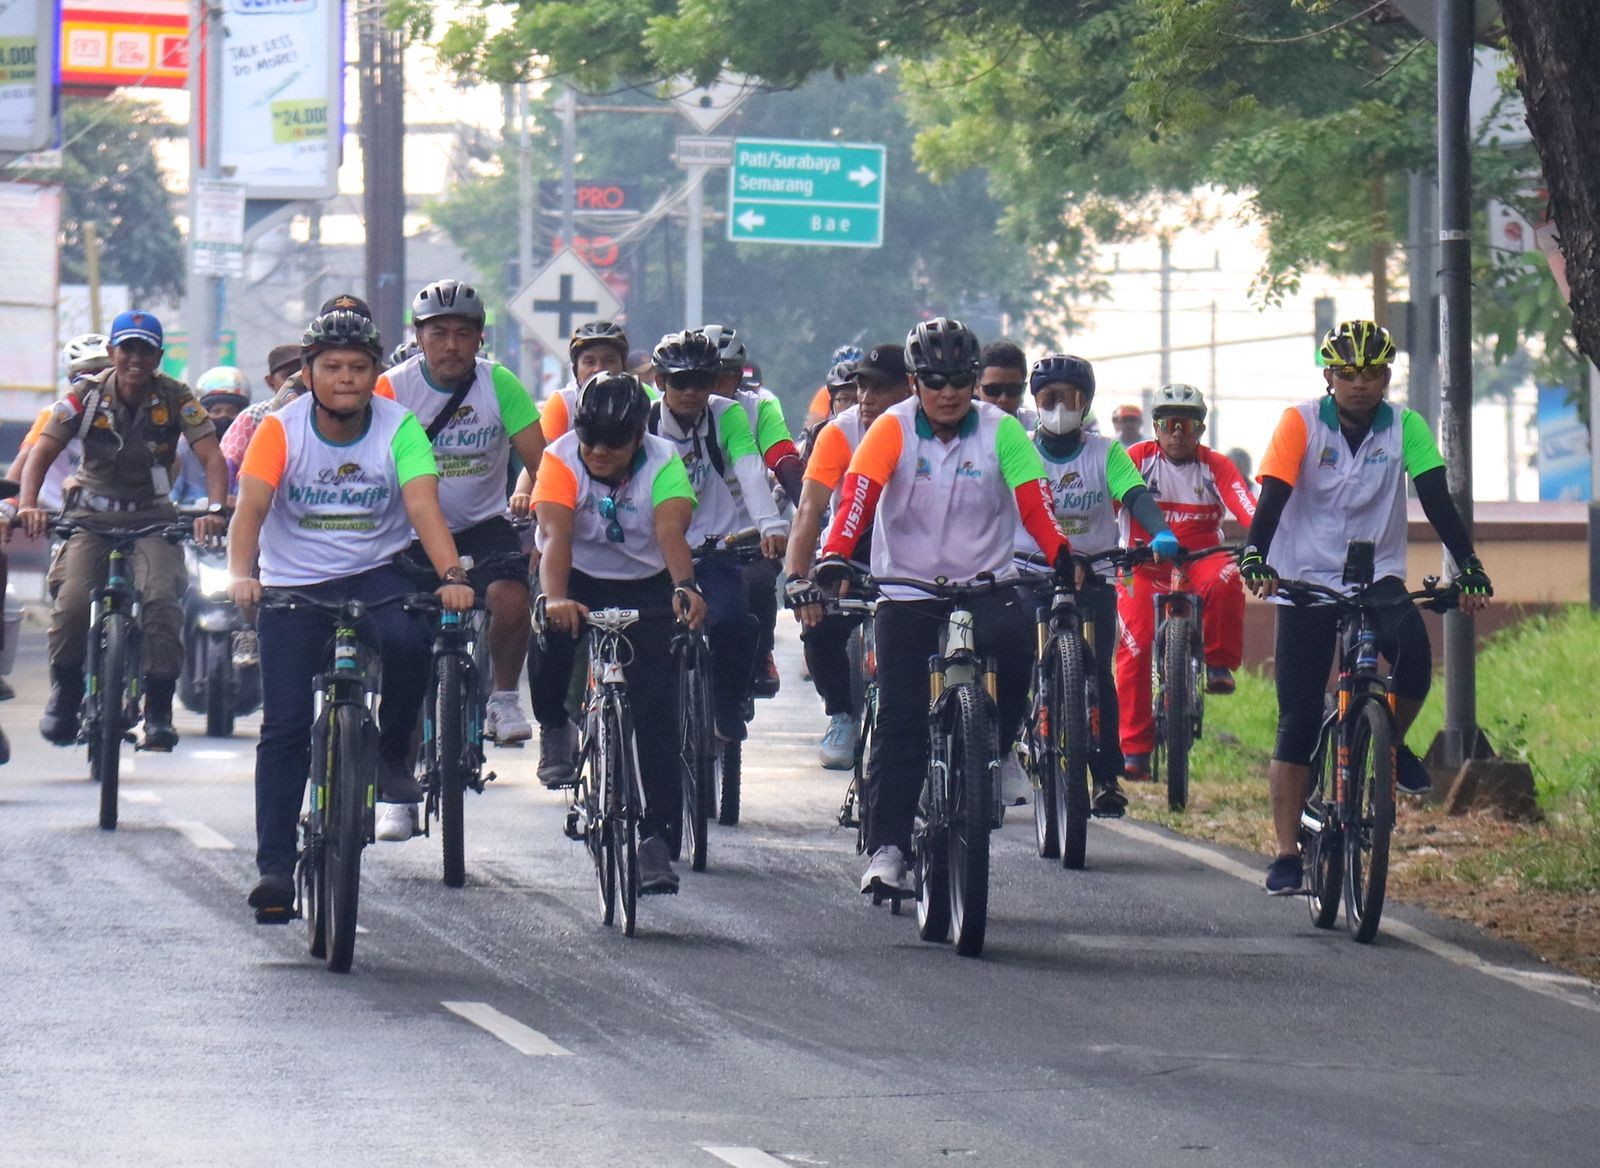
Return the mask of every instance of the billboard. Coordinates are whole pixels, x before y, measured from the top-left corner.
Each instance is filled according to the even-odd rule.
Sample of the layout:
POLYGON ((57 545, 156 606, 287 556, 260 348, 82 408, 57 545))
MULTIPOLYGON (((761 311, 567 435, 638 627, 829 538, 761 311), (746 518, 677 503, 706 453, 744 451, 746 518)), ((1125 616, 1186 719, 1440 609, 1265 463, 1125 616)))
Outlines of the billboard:
POLYGON ((0 0, 0 153, 26 153, 52 144, 56 140, 52 115, 54 62, 54 0, 0 0))
POLYGON ((61 84, 67 87, 107 88, 121 86, 184 89, 188 78, 190 10, 188 0, 61 0, 61 84))

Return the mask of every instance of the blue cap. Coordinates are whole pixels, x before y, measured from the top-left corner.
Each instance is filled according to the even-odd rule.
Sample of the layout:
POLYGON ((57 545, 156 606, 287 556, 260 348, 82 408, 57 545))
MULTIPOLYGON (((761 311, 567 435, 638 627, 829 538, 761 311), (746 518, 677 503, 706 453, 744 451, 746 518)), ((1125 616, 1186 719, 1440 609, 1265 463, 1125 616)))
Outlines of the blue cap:
POLYGON ((163 331, 161 323, 154 315, 144 311, 132 310, 120 314, 114 319, 110 332, 110 346, 114 348, 130 340, 142 341, 158 349, 163 347, 163 331))

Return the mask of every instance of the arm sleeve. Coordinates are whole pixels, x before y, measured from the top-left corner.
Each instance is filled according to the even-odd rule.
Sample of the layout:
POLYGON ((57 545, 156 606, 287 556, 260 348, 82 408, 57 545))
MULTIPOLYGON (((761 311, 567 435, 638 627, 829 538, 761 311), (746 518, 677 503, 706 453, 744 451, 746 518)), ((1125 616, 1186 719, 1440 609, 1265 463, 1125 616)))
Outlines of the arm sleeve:
POLYGON ((822 550, 823 555, 838 555, 850 560, 854 557, 857 546, 866 530, 871 526, 883 485, 864 474, 852 469, 845 476, 839 505, 825 538, 822 550))
POLYGON ((1132 507, 1128 496, 1137 490, 1149 495, 1147 485, 1121 442, 1112 441, 1108 446, 1107 463, 1107 481, 1113 499, 1132 507))
POLYGON ((1169 529, 1169 525, 1154 496, 1141 478, 1138 485, 1122 496, 1120 501, 1131 513, 1134 520, 1144 531, 1153 535, 1169 529))
POLYGON ((279 419, 268 415, 258 426, 244 455, 240 472, 241 476, 249 475, 265 482, 275 490, 279 487, 286 464, 287 449, 286 434, 279 419))
POLYGON ((1236 466, 1224 454, 1210 449, 1205 456, 1218 487, 1223 503, 1240 524, 1248 528, 1253 519, 1256 509, 1256 501, 1236 466))
POLYGON ((548 400, 540 414, 540 421, 545 440, 548 444, 563 435, 571 428, 570 415, 564 395, 557 393, 548 400))
POLYGON ((1284 412, 1273 434, 1257 475, 1257 481, 1264 484, 1268 477, 1276 478, 1291 488, 1296 485, 1308 443, 1305 421, 1299 410, 1292 407, 1284 412))
POLYGON ((396 400, 393 386, 386 372, 380 375, 374 389, 374 396, 385 398, 389 400, 396 400))
POLYGON ((804 475, 805 480, 817 482, 831 492, 838 487, 849 464, 851 453, 847 439, 837 426, 830 422, 823 427, 814 441, 804 475))
POLYGON ((398 482, 401 487, 413 479, 425 475, 437 476, 438 472, 431 442, 421 424, 414 415, 408 414, 397 429, 391 444, 398 482))
POLYGON ((1446 463, 1425 420, 1413 410, 1402 409, 1402 446, 1406 472, 1415 483, 1421 475, 1433 470, 1445 468, 1446 463))
POLYGON ((541 503, 554 503, 576 511, 578 499, 578 482, 575 474, 565 461, 546 450, 539 464, 531 503, 535 506, 541 503))
POLYGON ((674 453, 669 461, 663 465, 654 478, 652 485, 652 507, 658 507, 670 499, 687 499, 693 508, 698 506, 698 499, 694 492, 681 457, 674 453))
POLYGON ((715 419, 718 440, 724 452, 728 466, 738 483, 744 506, 750 518, 763 536, 785 531, 788 525, 777 512, 766 479, 766 471, 759 456, 744 406, 732 401, 715 419))
POLYGON ((507 435, 514 435, 540 422, 539 409, 520 381, 511 370, 501 365, 495 365, 492 370, 492 385, 507 435))
POLYGON ((1263 475, 1260 479, 1262 489, 1247 538, 1247 544, 1255 547, 1265 560, 1267 557, 1285 506, 1294 490, 1290 484, 1274 476, 1263 475))
POLYGON ((1429 469, 1414 479, 1418 498, 1426 516, 1457 566, 1463 564, 1474 552, 1472 539, 1449 493, 1445 467, 1441 465, 1429 469))
POLYGON ((1042 477, 1015 485, 1014 492, 1022 525, 1035 542, 1048 561, 1053 563, 1060 550, 1069 545, 1054 517, 1054 498, 1048 482, 1042 477))
MULTIPOLYGON (((996 451, 1002 475, 1007 485, 1015 491, 1027 482, 1045 479, 1043 464, 1037 449, 1016 417, 1006 416, 1000 423, 996 433, 996 451)), ((1041 543, 1041 549, 1049 551, 1041 543)))

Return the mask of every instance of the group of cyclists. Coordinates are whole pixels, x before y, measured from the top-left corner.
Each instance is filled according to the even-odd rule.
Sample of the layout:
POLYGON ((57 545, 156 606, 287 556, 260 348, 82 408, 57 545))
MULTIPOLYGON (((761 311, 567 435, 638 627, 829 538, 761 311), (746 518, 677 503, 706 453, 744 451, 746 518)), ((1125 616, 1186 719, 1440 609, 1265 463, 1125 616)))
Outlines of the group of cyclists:
MULTIPOLYGON (((877 702, 862 796, 869 811, 862 893, 907 896, 910 838, 927 761, 928 657, 937 651, 939 601, 893 580, 992 584, 971 602, 977 650, 994 662, 1001 802, 1026 803, 1032 789, 1020 751, 1042 608, 1052 587, 1072 588, 1095 638, 1101 714, 1092 780, 1095 816, 1122 816, 1128 783, 1150 779, 1153 597, 1171 586, 1165 560, 1220 544, 1225 514, 1249 530, 1241 553, 1192 562, 1190 586, 1203 600, 1206 690, 1230 694, 1242 652, 1244 588, 1273 600, 1279 575, 1336 585, 1348 540, 1374 541, 1379 584, 1404 600, 1406 477, 1454 562, 1465 608, 1481 608, 1493 590, 1445 486, 1442 457, 1420 416, 1387 401, 1394 340, 1371 321, 1341 322, 1322 341, 1324 395, 1284 412, 1259 473, 1259 499, 1231 462, 1202 443, 1208 405, 1193 385, 1162 385, 1150 404, 1155 438, 1142 439, 1137 407, 1118 408, 1110 436, 1095 428, 1096 374, 1088 359, 1058 352, 1030 362, 1017 344, 981 341, 953 318, 924 319, 899 340, 836 352, 798 445, 736 329, 715 324, 669 333, 645 354, 610 320, 581 323, 569 341, 570 382, 540 405, 510 370, 483 355, 486 306, 470 283, 438 279, 412 300, 414 339, 387 353, 365 302, 348 294, 325 302, 296 345, 271 350, 267 400, 252 404, 248 381, 214 369, 193 390, 161 373, 162 324, 147 311, 122 313, 105 338, 81 337, 66 346, 70 391, 42 417, 10 475, 21 483, 7 519, 37 537, 58 509, 79 525, 51 562, 50 692, 39 731, 53 744, 78 740, 91 595, 104 572, 107 531, 177 517, 176 503, 196 503, 195 539, 227 542, 230 601, 256 622, 263 709, 255 780, 259 880, 247 900, 262 922, 293 914, 298 823, 309 769, 314 684, 332 637, 331 618, 314 608, 262 605, 272 589, 369 603, 364 635, 382 656, 377 838, 406 841, 419 830, 415 735, 432 653, 428 617, 385 600, 434 589, 445 611, 485 607, 490 635, 486 736, 507 745, 538 738, 537 778, 550 789, 572 787, 581 763, 573 696, 578 643, 591 608, 667 611, 707 635, 712 665, 712 732, 720 743, 744 739, 754 697, 778 692, 772 645, 781 596, 800 624, 806 667, 826 715, 818 756, 828 769, 856 765, 859 688, 848 646, 863 615, 826 602, 834 596, 873 591, 877 702), (1153 563, 1123 571, 1098 571, 1095 561, 1129 546, 1147 546, 1153 563), (742 559, 696 554, 731 542, 751 547, 742 559), (526 664, 532 719, 518 698, 526 664)), ((1334 646, 1334 623, 1315 607, 1277 609, 1279 732, 1268 775, 1279 849, 1265 880, 1275 895, 1302 889, 1298 820, 1334 646)), ((182 551, 153 536, 133 556, 147 632, 141 746, 170 751, 181 642, 182 551)), ((676 736, 670 621, 642 621, 627 630, 626 682, 638 740, 658 745, 676 736)), ((673 852, 683 777, 673 751, 641 748, 640 892, 676 892, 673 852)), ((1382 630, 1402 732, 1415 717, 1432 677, 1427 632, 1412 606, 1398 603, 1382 630)), ((1421 790, 1427 773, 1403 745, 1397 758, 1400 785, 1421 790)))

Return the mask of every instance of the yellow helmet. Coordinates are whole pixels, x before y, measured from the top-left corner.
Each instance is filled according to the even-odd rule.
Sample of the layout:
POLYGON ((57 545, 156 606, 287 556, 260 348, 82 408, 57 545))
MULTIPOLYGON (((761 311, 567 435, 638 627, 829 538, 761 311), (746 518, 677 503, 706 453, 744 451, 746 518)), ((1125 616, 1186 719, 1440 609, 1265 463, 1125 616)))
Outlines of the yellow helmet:
POLYGON ((1369 320, 1349 320, 1340 323, 1326 333, 1319 350, 1323 365, 1363 367, 1391 364, 1397 350, 1392 336, 1387 329, 1369 320))

